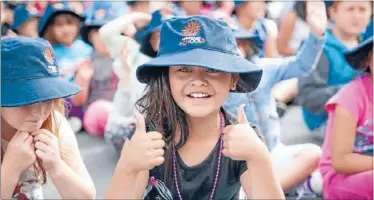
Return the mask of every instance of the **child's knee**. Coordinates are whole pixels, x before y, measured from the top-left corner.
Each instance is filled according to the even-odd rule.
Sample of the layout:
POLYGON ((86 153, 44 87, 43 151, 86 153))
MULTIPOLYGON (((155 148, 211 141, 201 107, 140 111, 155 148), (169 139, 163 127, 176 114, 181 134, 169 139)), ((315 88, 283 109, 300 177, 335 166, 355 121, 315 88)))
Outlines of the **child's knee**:
POLYGON ((311 164, 309 165, 317 166, 319 161, 322 154, 322 151, 320 147, 316 145, 312 144, 306 144, 295 154, 295 158, 297 158, 305 160, 305 162, 311 164))

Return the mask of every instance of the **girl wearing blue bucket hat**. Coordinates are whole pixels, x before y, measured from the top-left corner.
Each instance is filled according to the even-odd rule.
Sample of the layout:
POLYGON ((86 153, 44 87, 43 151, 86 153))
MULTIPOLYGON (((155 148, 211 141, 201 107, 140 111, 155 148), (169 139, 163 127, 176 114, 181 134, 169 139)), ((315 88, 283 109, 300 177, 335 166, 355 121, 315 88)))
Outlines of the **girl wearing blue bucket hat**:
POLYGON ((92 47, 87 44, 79 38, 79 32, 81 23, 85 18, 83 11, 83 7, 79 10, 73 6, 74 4, 67 2, 58 2, 54 3, 49 3, 46 7, 39 21, 38 28, 39 35, 51 43, 58 63, 60 67, 60 74, 66 79, 73 81, 77 68, 77 64, 89 56, 93 51, 92 47))
POLYGON ((238 199, 240 187, 243 186, 248 196, 254 199, 280 199, 284 198, 279 184, 271 168, 270 154, 258 134, 248 122, 242 106, 238 107, 238 121, 222 108, 229 92, 252 92, 257 88, 263 72, 251 63, 240 56, 233 33, 226 22, 201 16, 174 18, 166 20, 161 28, 159 52, 157 57, 137 68, 137 77, 140 82, 147 84, 145 94, 138 102, 139 110, 146 115, 146 119, 141 115, 137 114, 136 130, 125 143, 111 184, 107 192, 106 198, 139 199, 205 199, 238 199))
POLYGON ((345 53, 345 58, 352 68, 360 73, 360 76, 344 86, 326 104, 326 109, 328 113, 328 117, 326 129, 326 137, 323 146, 323 154, 319 166, 323 176, 323 190, 324 198, 329 199, 373 199, 373 105, 373 37, 371 36, 355 48, 345 53))
POLYGON ((79 93, 81 89, 75 85, 59 77, 59 70, 51 45, 43 39, 22 37, 9 37, 1 40, 1 95, 1 140, 1 168, 2 172, 1 185, 1 199, 43 199, 42 187, 46 182, 48 174, 63 199, 93 199, 95 195, 95 188, 80 155, 76 139, 64 116, 64 107, 63 98, 79 93))

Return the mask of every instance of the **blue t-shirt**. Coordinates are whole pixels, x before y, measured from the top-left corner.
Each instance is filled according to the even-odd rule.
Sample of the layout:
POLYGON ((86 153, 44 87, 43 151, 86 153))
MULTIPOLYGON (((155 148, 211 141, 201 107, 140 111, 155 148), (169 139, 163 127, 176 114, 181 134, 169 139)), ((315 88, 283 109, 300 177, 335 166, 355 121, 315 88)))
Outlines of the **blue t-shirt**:
POLYGON ((60 76, 70 81, 74 81, 74 76, 76 72, 77 68, 77 64, 90 56, 93 52, 93 48, 82 40, 81 39, 77 39, 70 47, 67 47, 61 44, 53 45, 53 48, 57 62, 60 68, 60 76))

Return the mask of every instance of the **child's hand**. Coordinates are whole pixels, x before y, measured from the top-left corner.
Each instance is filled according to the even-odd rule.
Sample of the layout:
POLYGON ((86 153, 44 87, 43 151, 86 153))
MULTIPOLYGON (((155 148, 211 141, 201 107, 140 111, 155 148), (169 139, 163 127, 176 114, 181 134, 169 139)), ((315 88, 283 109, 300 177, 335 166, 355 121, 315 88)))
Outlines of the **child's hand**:
POLYGON ((152 15, 151 15, 147 13, 138 12, 134 12, 133 14, 132 12, 134 19, 133 17, 135 27, 138 29, 139 29, 148 25, 152 18, 152 15))
POLYGON ((146 170, 150 170, 156 166, 161 165, 164 161, 164 152, 163 148, 165 144, 162 137, 163 137, 161 133, 153 131, 154 132, 146 132, 145 120, 142 115, 138 114, 136 122, 136 129, 134 134, 131 139, 126 141, 122 150, 121 159, 124 164, 123 166, 131 173, 135 173, 146 170))
POLYGON ((17 131, 9 143, 7 149, 5 153, 3 162, 2 164, 9 166, 9 169, 12 169, 14 174, 18 177, 23 172, 32 166, 36 160, 35 149, 34 145, 33 138, 29 133, 25 132, 17 131))
POLYGON ((306 7, 307 13, 306 20, 310 27, 312 32, 317 35, 322 37, 324 33, 328 26, 328 22, 325 5, 323 1, 307 1, 306 3, 306 7))
POLYGON ((92 63, 93 62, 89 59, 86 59, 78 64, 77 73, 79 76, 85 80, 90 80, 92 77, 94 73, 94 69, 92 63))
POLYGON ((247 121, 244 110, 244 104, 238 108, 238 120, 239 124, 226 126, 224 130, 223 145, 223 154, 228 157, 234 160, 240 160, 249 161, 263 155, 263 153, 267 151, 267 148, 247 121))
POLYGON ((43 165, 47 172, 54 168, 62 161, 60 153, 59 143, 58 142, 58 138, 49 131, 45 129, 41 129, 31 134, 34 136, 35 148, 35 152, 36 156, 42 160, 43 165))

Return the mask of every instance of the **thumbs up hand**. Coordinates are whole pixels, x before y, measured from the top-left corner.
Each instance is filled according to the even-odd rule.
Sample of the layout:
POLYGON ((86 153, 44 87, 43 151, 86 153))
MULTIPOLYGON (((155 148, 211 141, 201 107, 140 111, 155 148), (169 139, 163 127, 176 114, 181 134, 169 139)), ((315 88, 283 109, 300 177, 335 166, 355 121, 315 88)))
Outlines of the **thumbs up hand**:
POLYGON ((238 108, 238 124, 226 126, 224 130, 223 143, 223 154, 228 157, 234 160, 241 160, 248 161, 252 160, 256 157, 263 155, 263 153, 267 151, 267 147, 261 140, 253 129, 248 122, 244 110, 244 104, 238 108))
POLYGON ((154 131, 150 132, 146 132, 145 120, 143 116, 137 113, 136 129, 134 134, 131 139, 126 141, 122 150, 121 155, 120 162, 128 169, 133 173, 136 173, 142 171, 149 170, 157 166, 162 164, 164 161, 164 152, 163 148, 165 145, 162 134, 154 131))

